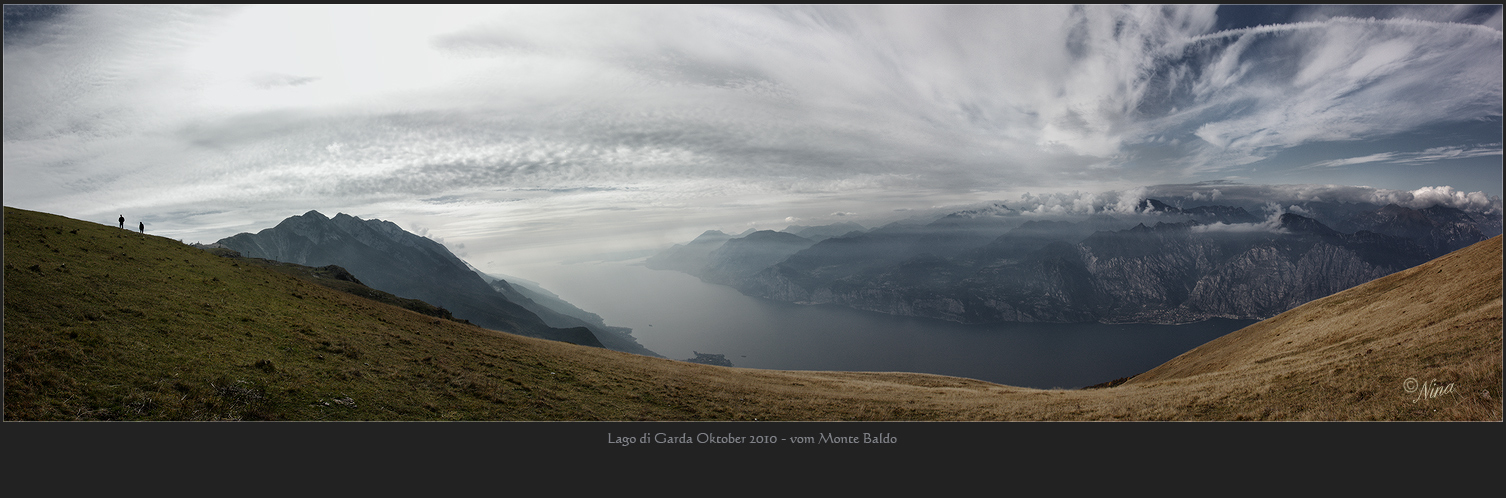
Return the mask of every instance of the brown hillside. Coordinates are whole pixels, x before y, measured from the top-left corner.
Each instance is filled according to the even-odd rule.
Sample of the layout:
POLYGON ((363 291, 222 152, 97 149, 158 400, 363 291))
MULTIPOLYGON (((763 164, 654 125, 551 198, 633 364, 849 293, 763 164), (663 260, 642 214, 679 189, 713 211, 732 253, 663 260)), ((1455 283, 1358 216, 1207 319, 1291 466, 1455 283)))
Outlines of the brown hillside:
POLYGON ((1498 236, 1424 264, 1320 299, 1205 344, 1127 382, 1126 386, 1216 385, 1231 398, 1303 418, 1330 419, 1412 418, 1501 419, 1502 348, 1502 238, 1498 236))

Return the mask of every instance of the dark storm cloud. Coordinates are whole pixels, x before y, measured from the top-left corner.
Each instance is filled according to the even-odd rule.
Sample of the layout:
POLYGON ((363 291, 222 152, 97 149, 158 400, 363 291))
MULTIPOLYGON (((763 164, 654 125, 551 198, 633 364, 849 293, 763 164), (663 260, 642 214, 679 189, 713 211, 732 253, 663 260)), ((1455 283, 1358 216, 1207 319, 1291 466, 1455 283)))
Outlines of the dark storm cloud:
POLYGON ((70 6, 64 5, 3 5, 4 45, 9 46, 14 43, 26 43, 29 38, 33 44, 43 42, 34 38, 41 36, 48 26, 70 10, 70 6))

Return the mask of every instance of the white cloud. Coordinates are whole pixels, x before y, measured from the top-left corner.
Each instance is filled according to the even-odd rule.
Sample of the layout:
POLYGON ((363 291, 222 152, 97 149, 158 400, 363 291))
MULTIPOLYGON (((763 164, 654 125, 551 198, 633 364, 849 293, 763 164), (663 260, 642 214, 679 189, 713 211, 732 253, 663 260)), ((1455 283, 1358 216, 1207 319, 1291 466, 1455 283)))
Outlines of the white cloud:
POLYGON ((1374 194, 1377 203, 1394 203, 1407 207, 1418 209, 1441 205, 1472 212, 1486 212, 1501 213, 1502 202, 1500 197, 1491 198, 1482 192, 1468 192, 1458 191, 1448 186, 1430 186, 1406 192, 1379 190, 1374 194))
POLYGON ((1436 123, 1500 116, 1501 90, 1500 31, 1475 25, 1402 19, 1331 18, 1318 21, 1232 30, 1188 39, 1188 49, 1221 47, 1194 86, 1197 90, 1195 104, 1176 113, 1194 119, 1207 117, 1192 133, 1208 145, 1194 161, 1226 167, 1269 157, 1275 151, 1313 142, 1340 141, 1399 133, 1436 123))
POLYGON ((1290 213, 1307 216, 1312 215, 1298 205, 1290 205, 1284 206, 1278 202, 1267 202, 1264 207, 1268 215, 1263 221, 1255 223, 1235 223, 1217 222, 1209 224, 1202 224, 1191 227, 1191 231, 1199 233, 1266 233, 1281 234, 1288 233, 1287 229, 1282 226, 1280 219, 1283 214, 1290 213))
POLYGON ((1358 157, 1331 160, 1318 162, 1304 167, 1304 169, 1315 168, 1327 168, 1377 162, 1390 162, 1397 158, 1399 154, 1392 152, 1387 152, 1358 157))
POLYGON ((1191 231, 1197 233, 1285 233, 1288 231, 1278 225, 1269 222, 1255 223, 1238 223, 1232 224, 1220 222, 1209 224, 1202 224, 1191 227, 1191 231))
MULTIPOLYGON (((475 238, 524 234, 551 243, 594 238, 574 230, 618 226, 660 232, 676 222, 841 217, 1014 198, 1023 192, 1072 192, 1021 196, 1017 209, 1035 216, 1131 211, 1149 192, 1128 187, 1230 176, 1260 177, 1248 167, 1296 145, 1389 136, 1444 122, 1499 119, 1501 103, 1500 15, 1453 7, 1397 9, 1390 19, 1361 20, 1321 7, 1299 22, 1212 33, 1219 20, 1214 6, 396 6, 80 6, 31 43, 7 43, 4 56, 5 203, 85 218, 131 212, 160 213, 159 231, 212 238, 215 231, 261 228, 309 209, 342 210, 385 219, 412 217, 481 253, 475 238), (519 220, 512 229, 480 229, 484 225, 510 215, 519 220)), ((1428 144, 1423 152, 1393 150, 1312 165, 1305 173, 1368 161, 1419 164, 1501 154, 1499 145, 1473 137, 1460 144, 1428 144)), ((1479 207, 1479 198, 1431 193, 1411 196, 1479 207)), ((1192 192, 1215 201, 1238 192, 1221 185, 1192 192)))
POLYGON ((1143 187, 1124 190, 1055 192, 1057 193, 1038 194, 1024 193, 1013 205, 1023 213, 1030 215, 1058 215, 1127 214, 1138 212, 1140 203, 1145 199, 1143 187))
POLYGON ((1303 214, 1300 207, 1293 208, 1291 204, 1308 202, 1368 203, 1382 205, 1395 203, 1402 206, 1417 209, 1440 205, 1478 213, 1502 213, 1502 200, 1500 196, 1491 196, 1482 191, 1466 192, 1447 186, 1424 187, 1410 191, 1357 186, 1310 184, 1288 185, 1247 185, 1231 183, 1159 185, 1146 188, 1144 196, 1152 198, 1191 197, 1216 185, 1225 203, 1233 205, 1258 204, 1267 206, 1266 210, 1279 214, 1287 211, 1303 214))
POLYGON ((1503 155, 1500 142, 1493 144, 1434 147, 1421 151, 1408 151, 1386 152, 1357 157, 1321 161, 1304 166, 1299 169, 1329 168, 1369 163, 1386 163, 1420 165, 1440 161, 1503 155))

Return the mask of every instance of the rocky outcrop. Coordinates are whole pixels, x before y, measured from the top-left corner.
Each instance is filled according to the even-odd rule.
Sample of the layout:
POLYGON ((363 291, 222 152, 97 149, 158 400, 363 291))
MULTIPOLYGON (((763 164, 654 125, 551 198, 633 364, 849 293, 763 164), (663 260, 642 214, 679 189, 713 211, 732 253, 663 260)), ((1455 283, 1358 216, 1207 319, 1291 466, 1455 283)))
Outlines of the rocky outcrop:
POLYGON ((778 264, 746 279, 739 289, 751 295, 789 302, 814 304, 829 303, 896 315, 917 316, 969 323, 1008 321, 1029 322, 1134 322, 1181 323, 1213 318, 1263 319, 1309 301, 1429 260, 1428 253, 1409 240, 1372 233, 1342 234, 1306 217, 1288 214, 1270 232, 1226 233, 1199 229, 1206 226, 1194 221, 1136 226, 1127 230, 1097 232, 1077 244, 1026 239, 1010 247, 998 242, 965 258, 914 257, 896 264, 825 278, 808 265, 778 264))
POLYGON ((717 354, 701 353, 693 351, 695 358, 685 359, 686 362, 717 366, 732 367, 734 366, 730 360, 726 359, 724 354, 717 354))
POLYGON ((1442 205, 1416 210, 1391 204, 1374 211, 1358 214, 1339 223, 1335 226, 1342 231, 1365 231, 1386 235, 1411 239, 1431 253, 1444 254, 1487 239, 1501 233, 1499 218, 1493 219, 1442 205))

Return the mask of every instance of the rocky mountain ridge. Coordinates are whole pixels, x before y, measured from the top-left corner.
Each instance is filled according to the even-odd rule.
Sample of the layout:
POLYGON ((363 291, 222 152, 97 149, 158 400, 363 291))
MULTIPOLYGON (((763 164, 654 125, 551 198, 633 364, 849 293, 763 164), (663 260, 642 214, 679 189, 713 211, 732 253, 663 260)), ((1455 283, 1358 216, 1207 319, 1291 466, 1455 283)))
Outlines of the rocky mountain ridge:
POLYGON ((534 300, 529 294, 512 287, 504 281, 489 283, 468 265, 438 242, 405 231, 392 222, 374 219, 365 220, 341 213, 332 218, 312 210, 303 215, 287 218, 276 226, 254 234, 243 233, 222 239, 215 244, 240 252, 244 256, 311 266, 339 265, 370 287, 402 297, 421 300, 447 309, 456 316, 484 327, 528 336, 657 356, 636 343, 626 329, 599 326, 559 312, 534 300))
POLYGON ((967 323, 1034 322, 1186 323, 1213 318, 1264 319, 1301 304, 1410 267, 1500 233, 1499 217, 1439 206, 1416 210, 1399 206, 1321 205, 1260 218, 1242 208, 1227 206, 1178 207, 1153 199, 1144 199, 1135 215, 1152 225, 1098 214, 1080 221, 1025 220, 1001 203, 948 215, 925 224, 893 224, 866 232, 824 239, 756 272, 745 260, 736 274, 719 270, 729 264, 726 251, 744 239, 730 239, 717 249, 707 240, 700 245, 707 261, 698 268, 671 268, 738 289, 747 295, 800 304, 835 304, 894 315, 927 317, 967 323))

